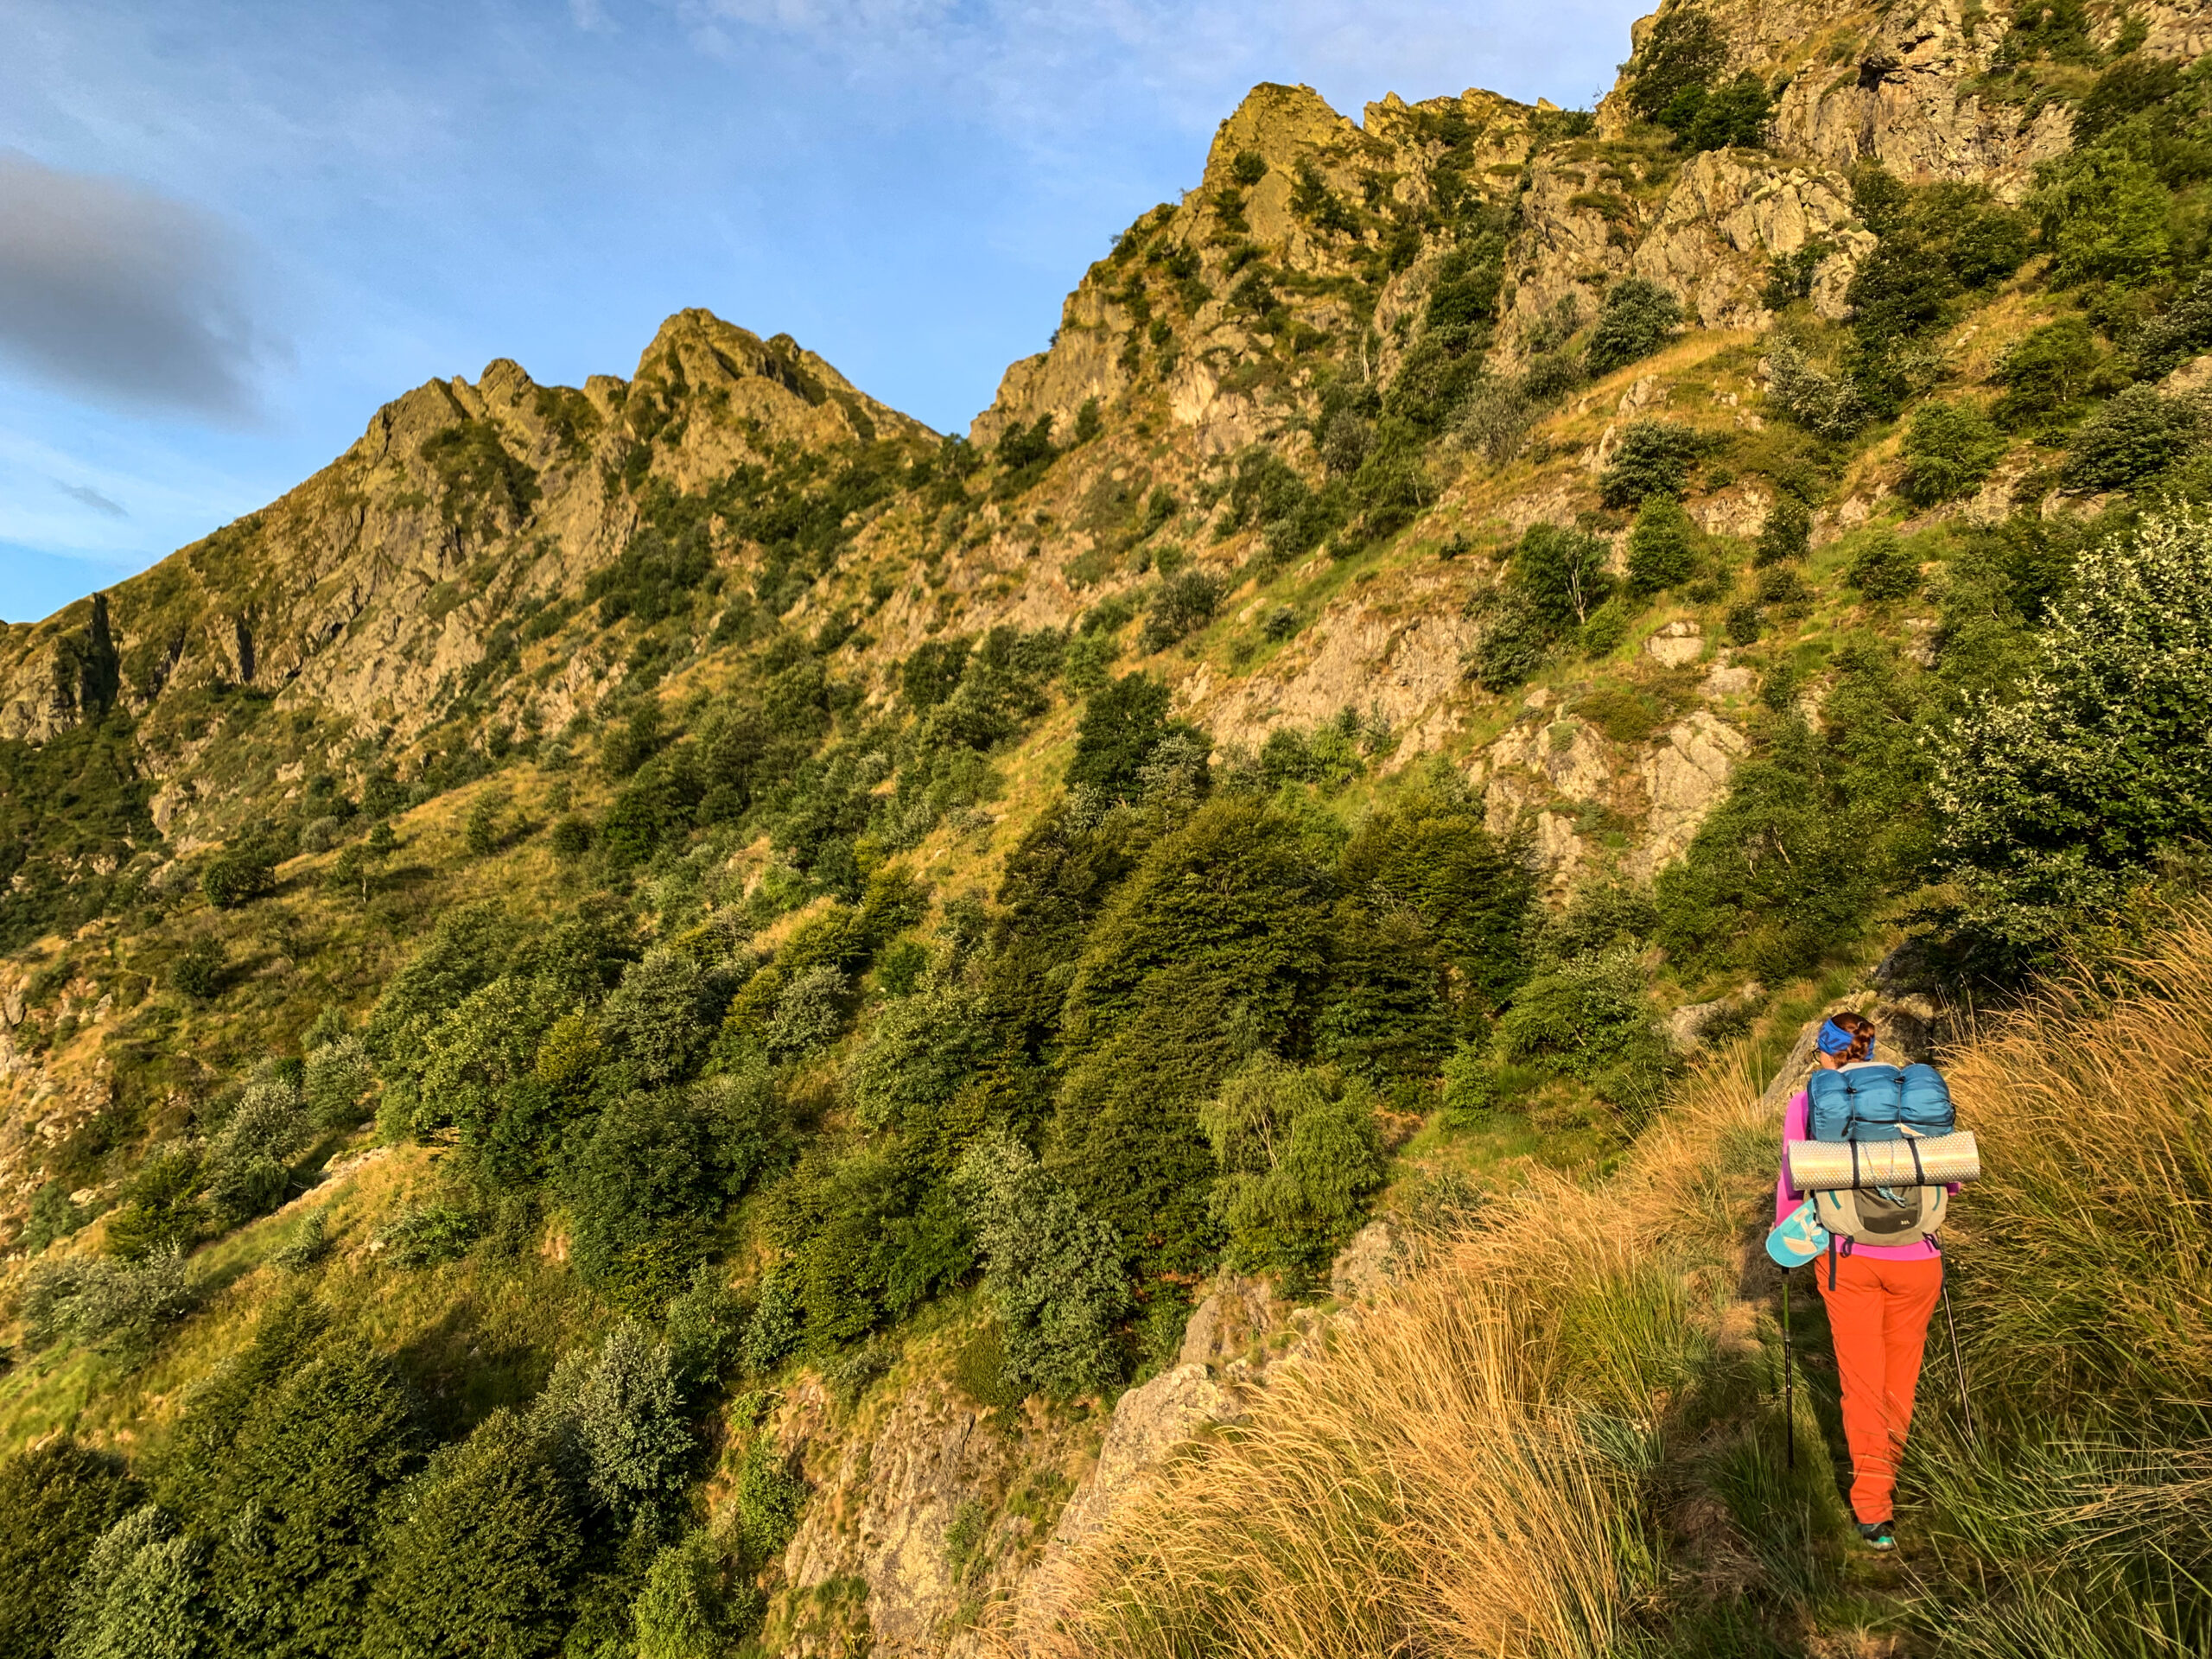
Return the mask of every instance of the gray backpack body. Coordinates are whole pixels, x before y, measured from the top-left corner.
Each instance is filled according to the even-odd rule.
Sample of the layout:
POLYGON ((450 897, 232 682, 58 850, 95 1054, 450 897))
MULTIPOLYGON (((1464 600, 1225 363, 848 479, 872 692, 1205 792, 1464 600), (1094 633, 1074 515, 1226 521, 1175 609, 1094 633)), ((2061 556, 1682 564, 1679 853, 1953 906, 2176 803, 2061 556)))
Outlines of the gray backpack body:
POLYGON ((1932 1237, 1944 1223, 1949 1196, 1944 1185, 1894 1188, 1867 1188, 1813 1192, 1818 1221, 1833 1236, 1872 1246, 1906 1246, 1932 1237))

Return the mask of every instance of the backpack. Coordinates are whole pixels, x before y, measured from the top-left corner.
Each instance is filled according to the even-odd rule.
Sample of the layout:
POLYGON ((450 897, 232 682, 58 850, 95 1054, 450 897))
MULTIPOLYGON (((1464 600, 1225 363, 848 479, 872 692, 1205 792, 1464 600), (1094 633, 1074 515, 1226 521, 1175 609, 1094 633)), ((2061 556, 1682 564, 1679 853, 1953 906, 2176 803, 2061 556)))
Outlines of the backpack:
MULTIPOLYGON (((1808 1083, 1808 1134, 1814 1140, 1879 1141, 1951 1134, 1955 1129, 1955 1116, 1946 1084, 1934 1067, 1918 1064, 1901 1067, 1863 1061, 1835 1071, 1816 1070, 1808 1083)), ((1813 1192, 1817 1221, 1830 1233, 1830 1277, 1834 1281, 1836 1253, 1848 1254, 1853 1243, 1892 1247, 1934 1238, 1947 1214, 1948 1195, 1943 1185, 1813 1192)))

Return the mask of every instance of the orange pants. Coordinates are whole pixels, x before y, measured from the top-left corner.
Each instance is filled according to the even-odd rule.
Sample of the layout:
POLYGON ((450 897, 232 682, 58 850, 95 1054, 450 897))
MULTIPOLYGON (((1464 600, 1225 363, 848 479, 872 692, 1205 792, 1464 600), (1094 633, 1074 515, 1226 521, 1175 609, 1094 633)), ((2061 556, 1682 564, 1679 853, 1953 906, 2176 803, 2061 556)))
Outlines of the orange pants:
POLYGON ((1827 1313, 1840 1380, 1843 1422, 1853 1472, 1850 1502, 1857 1520, 1868 1524, 1891 1519, 1897 1464, 1907 1437, 1929 1321, 1942 1289, 1943 1268, 1940 1258, 1886 1262, 1853 1253, 1838 1259, 1835 1287, 1830 1287, 1827 1258, 1814 1264, 1827 1313))

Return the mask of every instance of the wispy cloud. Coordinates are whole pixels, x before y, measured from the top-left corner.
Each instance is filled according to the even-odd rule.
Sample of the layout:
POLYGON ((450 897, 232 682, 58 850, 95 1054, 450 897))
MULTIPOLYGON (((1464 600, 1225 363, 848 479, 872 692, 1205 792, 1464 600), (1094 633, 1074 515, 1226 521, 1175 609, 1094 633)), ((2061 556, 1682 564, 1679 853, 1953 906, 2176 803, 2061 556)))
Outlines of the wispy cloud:
POLYGON ((1419 98, 1483 83, 1510 95, 1586 98, 1610 79, 1610 57, 1625 53, 1627 18, 1639 8, 1614 0, 1562 0, 1537 12, 1453 0, 1282 0, 1263 6, 1240 0, 675 0, 702 47, 735 57, 765 37, 804 43, 858 79, 927 87, 1016 140, 1040 140, 1110 114, 1135 91, 1193 121, 1217 119, 1224 79, 1287 79, 1310 81, 1351 105, 1392 89, 1419 98), (1559 67, 1572 60, 1587 87, 1552 85, 1559 67))
POLYGON ((236 235, 214 217, 118 181, 50 168, 19 152, 0 151, 0 354, 39 379, 111 402, 170 406, 232 421, 251 415, 257 404, 255 374, 274 344, 260 337, 251 317, 244 251, 236 235))
POLYGON ((110 518, 123 518, 130 517, 127 511, 120 505, 97 489, 89 486, 72 484, 55 479, 55 486, 60 493, 92 510, 110 518))

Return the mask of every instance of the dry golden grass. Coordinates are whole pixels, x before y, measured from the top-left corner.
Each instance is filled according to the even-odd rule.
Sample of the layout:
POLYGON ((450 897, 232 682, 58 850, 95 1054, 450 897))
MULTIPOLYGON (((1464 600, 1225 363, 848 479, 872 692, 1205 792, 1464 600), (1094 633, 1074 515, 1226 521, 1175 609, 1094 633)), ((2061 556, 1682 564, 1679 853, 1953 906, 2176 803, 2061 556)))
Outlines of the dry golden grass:
POLYGON ((1615 1651, 1653 1578, 1654 1541, 1638 1510, 1635 1476, 1652 1455, 1667 1404, 1713 1348, 1735 1272, 1733 1241, 1744 1221, 1742 1150, 1768 1142, 1748 1074, 1732 1064, 1698 1079, 1681 1111, 1643 1143, 1629 1168, 1594 1190, 1541 1171, 1433 1256, 1427 1268, 1383 1306, 1344 1320, 1322 1360, 1287 1367, 1250 1420, 1198 1446, 1068 1560, 1052 1603, 1073 1611, 1014 1634, 1019 1651, 1085 1658, 1211 1653, 1303 1656, 1460 1652, 1517 1656, 1592 1656, 1615 1651), (1691 1224, 1656 1231, 1649 1221, 1687 1206, 1691 1224))
POLYGON ((2138 957, 2120 964, 2133 988, 2119 1001, 2101 996, 2084 981, 2056 989, 1986 1033, 1946 1066, 1962 1118, 1979 1135, 1986 1172, 1948 1236, 1957 1297, 1985 1384, 2025 1403, 2105 1400, 2116 1409, 2212 1399, 2212 910, 2182 911, 2138 957))

